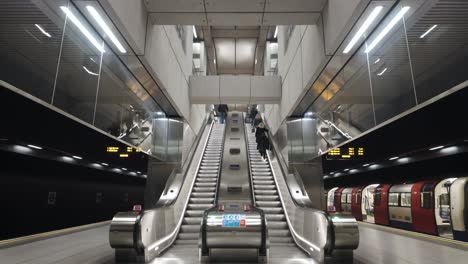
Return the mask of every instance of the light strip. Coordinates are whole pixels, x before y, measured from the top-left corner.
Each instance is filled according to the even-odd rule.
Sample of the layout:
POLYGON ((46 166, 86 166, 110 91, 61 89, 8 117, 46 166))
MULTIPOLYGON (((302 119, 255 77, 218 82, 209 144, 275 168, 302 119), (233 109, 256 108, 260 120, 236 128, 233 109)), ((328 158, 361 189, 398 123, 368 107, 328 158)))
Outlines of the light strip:
POLYGON ((76 159, 82 160, 83 158, 79 156, 71 156, 76 159))
POLYGON ((83 68, 88 74, 98 76, 99 74, 93 72, 88 69, 86 68, 88 67, 82 66, 83 68))
POLYGON ((104 53, 105 51, 103 47, 101 45, 94 37, 78 19, 67 7, 63 6, 60 7, 62 10, 67 16, 80 30, 88 39, 100 52, 104 53))
POLYGON ((434 151, 432 150, 437 150, 445 147, 443 146, 438 146, 436 147, 431 148, 428 150, 434 151))
POLYGON ((43 148, 35 145, 34 145, 27 145, 28 147, 41 150, 43 148))
POLYGON ((385 37, 396 24, 404 15, 410 8, 409 6, 404 6, 386 26, 367 48, 364 53, 369 53, 372 49, 376 47, 379 42, 385 37))
POLYGON ((354 46, 363 35, 377 17, 382 10, 384 6, 378 6, 374 8, 374 9, 362 25, 354 36, 346 47, 343 52, 345 54, 349 53, 354 46))
POLYGON ((379 62, 380 62, 381 59, 379 58, 373 63, 376 64, 379 62))
POLYGON ((435 25, 434 25, 423 34, 419 37, 422 39, 423 38, 438 26, 437 24, 435 25))
POLYGON ((276 25, 274 33, 274 37, 276 40, 278 32, 278 28, 276 25))
POLYGON ((50 38, 52 37, 49 33, 44 30, 40 25, 36 24, 34 25, 45 35, 50 38))
POLYGON ((117 48, 121 53, 128 53, 119 41, 112 31, 105 22, 94 7, 88 5, 87 8, 88 11, 93 17, 99 25, 104 31, 105 33, 111 40, 117 48))
POLYGON ((197 39, 198 38, 195 26, 193 26, 193 34, 195 39, 197 39))
POLYGON ((387 70, 387 69, 386 67, 383 71, 377 74, 378 76, 382 76, 387 70))
POLYGON ((389 160, 395 160, 399 158, 400 157, 391 157, 393 158, 389 158, 389 160))

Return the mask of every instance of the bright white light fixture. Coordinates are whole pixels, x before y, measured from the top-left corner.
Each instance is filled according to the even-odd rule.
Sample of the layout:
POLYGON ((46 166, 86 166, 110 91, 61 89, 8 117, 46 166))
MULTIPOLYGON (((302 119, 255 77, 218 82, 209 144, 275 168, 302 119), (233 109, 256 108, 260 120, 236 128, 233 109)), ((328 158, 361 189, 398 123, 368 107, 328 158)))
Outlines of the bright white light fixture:
POLYGON ((380 41, 385 37, 396 24, 404 15, 410 8, 409 6, 406 6, 401 9, 378 35, 366 49, 365 52, 368 53, 374 48, 375 48, 380 41))
POLYGON ((216 59, 214 59, 214 64, 216 64, 216 59))
POLYGON ((99 74, 93 72, 88 69, 87 67, 83 66, 82 67, 87 73, 91 75, 98 76, 99 74))
POLYGON ((49 33, 44 30, 40 25, 36 24, 34 25, 46 36, 50 38, 52 37, 49 33))
POLYGON ((127 169, 126 168, 122 168, 122 170, 127 171, 127 169))
POLYGON ((367 167, 371 164, 364 164, 363 167, 367 167))
POLYGON ((389 158, 389 160, 395 160, 399 158, 400 157, 391 157, 393 158, 389 158))
POLYGON ((437 24, 435 25, 434 25, 423 34, 419 37, 422 39, 423 38, 438 26, 437 24))
POLYGON ((381 72, 376 75, 381 76, 387 71, 387 68, 385 68, 385 69, 381 71, 381 72))
POLYGON ((195 39, 197 39, 198 38, 195 26, 193 26, 193 34, 195 39))
POLYGON ((382 60, 379 58, 373 63, 376 64, 382 60))
POLYGON ((27 145, 28 147, 40 150, 42 149, 42 147, 34 145, 27 145))
POLYGON ((348 167, 347 169, 344 169, 344 171, 349 171, 348 167))
POLYGON ((118 40, 117 38, 112 31, 105 22, 94 7, 88 5, 87 8, 88 12, 90 13, 101 28, 111 40, 117 48, 121 53, 125 53, 127 52, 123 46, 118 40))
POLYGON ((257 64, 257 59, 255 59, 255 64, 257 64))
POLYGON ((83 158, 79 156, 71 156, 75 159, 82 160, 83 158))
POLYGON ((62 10, 67 16, 78 28, 99 51, 103 53, 105 52, 104 48, 101 45, 94 37, 79 20, 67 7, 63 6, 60 7, 62 10))
POLYGON ((343 52, 343 53, 348 54, 354 46, 363 35, 382 10, 384 6, 378 6, 374 8, 374 9, 364 22, 362 25, 353 37, 349 43, 346 47, 343 52))
POLYGON ((107 163, 101 163, 101 165, 105 166, 109 166, 109 164, 107 163))
POLYGON ((272 36, 276 39, 277 38, 278 30, 278 26, 275 27, 274 36, 272 36))
POLYGON ((430 148, 429 150, 431 151, 441 149, 445 147, 443 146, 438 146, 436 147, 430 148))

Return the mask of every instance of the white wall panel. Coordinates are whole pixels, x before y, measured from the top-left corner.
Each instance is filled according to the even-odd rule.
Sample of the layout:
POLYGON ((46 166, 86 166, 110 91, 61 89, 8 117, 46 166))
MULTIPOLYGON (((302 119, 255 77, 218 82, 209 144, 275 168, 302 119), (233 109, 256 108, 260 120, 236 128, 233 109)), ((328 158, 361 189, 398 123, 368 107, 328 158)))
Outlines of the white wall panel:
POLYGON ((250 76, 243 76, 240 75, 236 76, 220 76, 220 94, 221 102, 226 103, 235 103, 249 101, 250 99, 250 76))
POLYGON ((220 94, 220 90, 219 86, 220 82, 220 76, 190 76, 190 101, 192 104, 203 103, 211 103, 215 104, 219 103, 220 94))

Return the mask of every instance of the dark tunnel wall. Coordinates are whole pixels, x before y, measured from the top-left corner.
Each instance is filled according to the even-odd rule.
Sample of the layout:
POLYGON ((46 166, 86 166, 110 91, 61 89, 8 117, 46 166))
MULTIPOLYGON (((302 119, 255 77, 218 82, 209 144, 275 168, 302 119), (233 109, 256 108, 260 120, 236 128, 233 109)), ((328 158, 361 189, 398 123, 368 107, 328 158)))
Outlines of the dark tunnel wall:
POLYGON ((1 164, 0 168, 1 186, 0 192, 1 208, 4 226, 2 229, 0 239, 5 239, 76 226, 110 220, 116 212, 131 210, 133 205, 143 203, 145 179, 135 177, 118 175, 100 170, 18 154, 10 152, 0 151, 1 164), (53 198, 54 195, 49 193, 55 193, 55 203, 53 198))

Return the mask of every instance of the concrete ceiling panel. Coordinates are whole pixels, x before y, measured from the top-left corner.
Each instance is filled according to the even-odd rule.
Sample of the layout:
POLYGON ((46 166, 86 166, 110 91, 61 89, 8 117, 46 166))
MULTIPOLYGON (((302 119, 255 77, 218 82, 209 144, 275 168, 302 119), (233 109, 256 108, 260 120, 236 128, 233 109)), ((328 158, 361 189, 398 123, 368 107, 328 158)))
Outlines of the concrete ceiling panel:
POLYGON ((208 24, 212 26, 228 26, 232 25, 245 26, 260 25, 262 20, 262 13, 208 13, 208 24))
POLYGON ((145 0, 145 3, 149 12, 205 12, 204 5, 202 0, 145 0))
POLYGON ((265 12, 317 12, 321 12, 327 0, 267 0, 265 12))
POLYGON ((255 51, 256 47, 257 39, 237 39, 236 44, 236 68, 245 68, 253 70, 254 63, 255 57, 255 51))
POLYGON ((265 3, 265 0, 209 0, 205 0, 206 12, 227 12, 231 13, 240 12, 263 12, 265 3))
POLYGON ((216 61, 218 69, 235 68, 235 39, 231 38, 216 38, 218 39, 214 39, 216 52, 216 61))
POLYGON ((150 13, 149 17, 153 25, 206 25, 206 17, 204 13, 150 13))
POLYGON ((320 16, 320 13, 265 13, 263 21, 263 25, 309 25, 316 24, 320 16))

